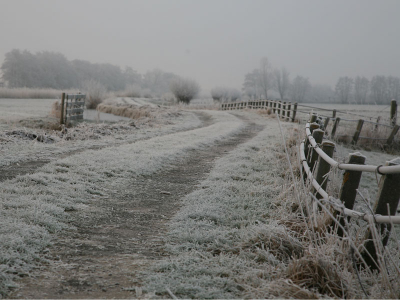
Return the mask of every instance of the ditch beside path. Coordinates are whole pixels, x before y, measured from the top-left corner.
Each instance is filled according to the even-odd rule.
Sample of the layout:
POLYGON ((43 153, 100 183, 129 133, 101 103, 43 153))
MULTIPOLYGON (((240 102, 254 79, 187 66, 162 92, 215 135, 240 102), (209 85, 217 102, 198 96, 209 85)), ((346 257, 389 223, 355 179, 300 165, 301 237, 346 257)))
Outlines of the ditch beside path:
POLYGON ((202 149, 191 150, 186 159, 177 161, 170 167, 150 176, 141 176, 132 178, 131 183, 124 190, 112 191, 106 196, 88 204, 90 209, 83 211, 70 211, 71 223, 77 230, 63 232, 47 254, 49 263, 36 271, 29 277, 21 279, 21 288, 13 292, 10 296, 16 298, 133 298, 141 296, 140 288, 141 284, 140 271, 148 268, 156 260, 167 255, 163 247, 163 235, 167 230, 169 221, 180 208, 182 198, 195 189, 200 181, 204 179, 213 167, 215 160, 252 138, 264 128, 244 119, 247 125, 237 134, 212 146, 202 149))

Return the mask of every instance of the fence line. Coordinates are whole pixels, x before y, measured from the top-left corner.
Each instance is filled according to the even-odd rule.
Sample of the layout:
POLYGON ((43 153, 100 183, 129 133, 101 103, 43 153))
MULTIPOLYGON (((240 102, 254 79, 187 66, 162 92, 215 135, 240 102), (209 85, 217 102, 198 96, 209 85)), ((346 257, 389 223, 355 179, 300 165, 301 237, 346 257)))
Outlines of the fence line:
POLYGON ((350 164, 340 163, 329 157, 319 146, 312 135, 310 128, 310 123, 307 123, 305 127, 305 131, 312 148, 328 163, 333 167, 336 167, 342 170, 356 171, 367 172, 374 172, 380 174, 393 174, 400 173, 400 165, 394 166, 385 166, 363 165, 356 165, 350 164))
MULTIPOLYGON (((315 205, 319 205, 318 201, 322 200, 331 205, 336 212, 336 216, 341 225, 345 224, 344 218, 355 218, 362 219, 377 227, 382 236, 381 244, 386 247, 391 229, 392 224, 400 224, 400 216, 396 216, 400 198, 400 158, 395 159, 387 162, 385 166, 365 165, 365 157, 359 153, 350 154, 349 163, 340 163, 333 159, 333 155, 335 144, 329 141, 322 141, 326 130, 320 130, 321 126, 316 123, 310 123, 318 117, 313 114, 305 127, 305 131, 306 139, 302 141, 299 148, 300 168, 304 173, 305 177, 311 184, 316 195, 315 205), (380 179, 379 186, 378 195, 374 205, 374 211, 370 214, 360 212, 353 210, 361 177, 363 172, 372 172, 382 175, 380 179), (335 169, 344 170, 343 179, 338 200, 327 193, 328 176, 330 172, 335 169)), ((364 242, 364 252, 362 252, 362 257, 371 268, 378 269, 377 260, 377 245, 373 238, 372 232, 373 228, 369 227, 366 234, 366 238, 364 242)), ((339 236, 343 236, 343 232, 340 227, 335 230, 339 236)), ((330 227, 335 228, 334 222, 330 227)))
POLYGON ((325 118, 324 127, 325 131, 330 120, 334 123, 331 134, 331 138, 334 138, 336 132, 340 121, 353 122, 357 122, 357 126, 353 135, 353 137, 349 135, 337 135, 337 137, 350 138, 352 144, 356 145, 359 139, 374 141, 386 141, 383 146, 391 146, 399 129, 396 124, 397 116, 397 102, 393 100, 391 104, 391 124, 387 124, 379 123, 381 117, 378 117, 377 122, 361 119, 355 120, 337 117, 336 114, 341 113, 352 114, 348 112, 339 111, 335 109, 331 109, 319 108, 312 106, 295 103, 278 101, 274 100, 254 100, 252 101, 232 102, 226 103, 222 103, 220 107, 221 110, 259 109, 269 109, 271 112, 276 113, 283 119, 295 122, 296 118, 296 114, 301 113, 310 115, 310 111, 304 111, 297 108, 300 107, 305 107, 313 109, 320 109, 324 111, 332 111, 332 117, 324 115, 317 115, 325 118), (364 123, 375 125, 375 132, 380 127, 389 128, 393 130, 388 134, 388 138, 377 138, 365 136, 361 136, 361 133, 364 123))
POLYGON ((271 100, 256 100, 252 101, 246 101, 238 102, 222 103, 220 107, 221 110, 227 110, 250 109, 270 109, 274 113, 278 112, 278 115, 287 120, 291 120, 293 123, 296 119, 297 107, 297 103, 292 104, 292 102, 286 102, 271 100))

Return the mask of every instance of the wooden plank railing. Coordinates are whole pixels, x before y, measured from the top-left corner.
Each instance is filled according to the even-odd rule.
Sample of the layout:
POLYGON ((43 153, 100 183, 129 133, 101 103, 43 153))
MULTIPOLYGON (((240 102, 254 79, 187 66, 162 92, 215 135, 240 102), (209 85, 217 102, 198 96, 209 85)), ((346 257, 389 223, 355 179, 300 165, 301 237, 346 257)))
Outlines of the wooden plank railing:
MULTIPOLYGON (((308 122, 305 127, 306 139, 301 143, 299 154, 301 162, 301 168, 305 178, 311 183, 316 198, 330 205, 336 210, 336 215, 340 224, 344 226, 346 218, 360 218, 375 225, 382 236, 381 245, 384 246, 387 244, 392 224, 400 224, 400 216, 395 215, 397 210, 400 198, 400 157, 388 162, 383 166, 365 165, 365 157, 358 153, 351 154, 348 163, 340 163, 333 159, 333 155, 335 144, 329 141, 325 141, 321 143, 322 139, 320 133, 325 131, 319 130, 320 125, 316 123, 312 123, 308 122), (374 172, 382 175, 379 184, 378 196, 374 206, 373 214, 364 213, 353 210, 362 172, 374 172), (330 171, 335 168, 344 170, 343 179, 338 199, 331 196, 326 192, 330 171)), ((378 269, 377 256, 376 241, 374 242, 372 234, 372 227, 367 231, 362 258, 372 269, 378 269)), ((335 230, 339 236, 343 236, 343 229, 340 227, 335 230)), ((309 121, 317 119, 314 114, 309 121)), ((335 227, 333 222, 331 228, 335 227)))
POLYGON ((248 101, 236 102, 222 103, 220 109, 223 110, 230 110, 253 109, 261 109, 265 110, 269 109, 274 113, 277 111, 279 115, 282 119, 294 122, 296 119, 297 108, 298 104, 294 102, 293 107, 291 102, 286 102, 271 100, 250 100, 248 101))

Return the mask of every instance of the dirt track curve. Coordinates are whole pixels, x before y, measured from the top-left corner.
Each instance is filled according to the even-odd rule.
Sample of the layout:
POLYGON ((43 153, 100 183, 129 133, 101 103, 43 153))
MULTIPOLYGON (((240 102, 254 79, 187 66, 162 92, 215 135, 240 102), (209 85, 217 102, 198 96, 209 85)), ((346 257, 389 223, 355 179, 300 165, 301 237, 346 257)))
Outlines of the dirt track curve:
MULTIPOLYGON (((146 269, 156 260, 166 255, 163 248, 162 238, 167 229, 168 221, 179 209, 183 197, 195 189, 197 184, 206 177, 213 166, 214 161, 239 145, 255 136, 263 128, 245 119, 247 125, 241 132, 228 139, 202 150, 193 150, 185 160, 176 162, 172 167, 147 177, 132 178, 131 185, 124 190, 87 204, 96 208, 89 211, 71 211, 71 224, 78 230, 63 232, 47 254, 49 263, 33 273, 32 276, 21 279, 21 287, 9 296, 14 298, 131 298, 140 296, 134 288, 141 286, 140 271, 146 269)), ((204 127, 211 121, 203 117, 204 127)))

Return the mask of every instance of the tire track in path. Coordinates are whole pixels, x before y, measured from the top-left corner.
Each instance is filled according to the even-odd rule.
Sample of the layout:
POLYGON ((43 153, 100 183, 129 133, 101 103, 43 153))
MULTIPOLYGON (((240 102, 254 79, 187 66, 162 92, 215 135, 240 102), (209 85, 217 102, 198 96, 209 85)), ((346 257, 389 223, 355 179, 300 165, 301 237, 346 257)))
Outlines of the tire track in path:
POLYGON ((179 209, 183 197, 194 190, 199 182, 205 178, 218 158, 255 136, 263 127, 241 117, 247 124, 243 130, 230 138, 205 149, 192 150, 186 159, 179 161, 172 167, 152 175, 132 178, 131 183, 123 190, 116 191, 105 198, 87 204, 93 209, 86 211, 71 211, 71 224, 78 230, 63 232, 47 255, 49 264, 36 271, 32 276, 21 280, 21 288, 13 293, 12 298, 125 298, 140 297, 140 291, 134 288, 141 286, 140 271, 149 267, 153 261, 167 255, 163 248, 162 236, 167 230, 168 222, 179 209))

